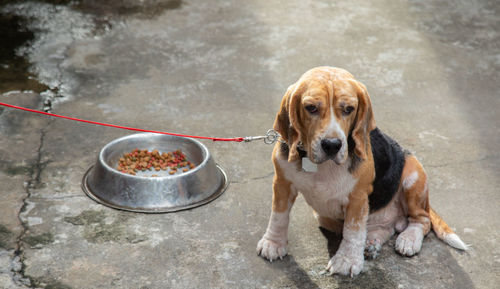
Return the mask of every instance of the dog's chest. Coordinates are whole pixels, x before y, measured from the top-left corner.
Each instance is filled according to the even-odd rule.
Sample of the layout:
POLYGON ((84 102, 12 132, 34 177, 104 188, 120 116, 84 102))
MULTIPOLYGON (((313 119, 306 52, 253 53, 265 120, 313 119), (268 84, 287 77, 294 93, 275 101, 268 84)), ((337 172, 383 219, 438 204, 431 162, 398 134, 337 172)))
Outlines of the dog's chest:
POLYGON ((302 193, 307 203, 321 216, 337 219, 344 219, 345 207, 348 202, 348 197, 355 185, 357 181, 348 171, 348 164, 337 165, 332 161, 328 161, 318 166, 318 171, 314 173, 297 170, 297 165, 293 163, 284 162, 283 170, 286 177, 298 191, 302 193))

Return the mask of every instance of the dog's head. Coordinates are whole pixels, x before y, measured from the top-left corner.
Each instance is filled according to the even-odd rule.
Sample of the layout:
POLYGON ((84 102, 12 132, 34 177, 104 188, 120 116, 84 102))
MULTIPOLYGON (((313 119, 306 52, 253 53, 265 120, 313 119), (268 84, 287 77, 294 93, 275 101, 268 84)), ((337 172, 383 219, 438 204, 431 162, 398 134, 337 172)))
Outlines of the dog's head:
POLYGON ((354 152, 362 160, 367 158, 367 148, 366 144, 369 138, 369 134, 375 127, 371 104, 369 96, 364 85, 359 82, 346 70, 330 67, 317 67, 308 71, 294 84, 289 87, 282 100, 280 110, 277 115, 274 125, 274 129, 279 132, 289 146, 288 160, 293 161, 299 158, 298 146, 305 150, 311 161, 318 164, 331 159, 338 164, 342 164, 347 160, 349 150, 354 152), (355 148, 348 148, 348 143, 353 143, 355 148), (348 142, 349 137, 353 140, 348 142))

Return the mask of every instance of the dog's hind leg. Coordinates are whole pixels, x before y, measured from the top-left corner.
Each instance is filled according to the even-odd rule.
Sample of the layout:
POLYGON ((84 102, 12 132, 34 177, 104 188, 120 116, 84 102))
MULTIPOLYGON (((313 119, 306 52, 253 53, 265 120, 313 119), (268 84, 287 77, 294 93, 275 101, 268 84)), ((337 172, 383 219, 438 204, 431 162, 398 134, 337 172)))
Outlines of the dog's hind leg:
POLYGON ((401 205, 401 191, 400 189, 387 206, 372 213, 369 216, 367 227, 367 236, 365 248, 365 258, 369 258, 373 259, 376 258, 382 246, 394 233, 397 222, 401 219, 406 219, 406 215, 402 206, 401 205))
POLYGON ((400 233, 396 241, 395 250, 403 255, 412 256, 418 253, 421 249, 423 238, 430 230, 431 226, 430 219, 430 210, 428 192, 427 176, 420 162, 413 156, 407 156, 402 176, 402 186, 404 197, 405 206, 407 210, 409 224, 404 231, 400 233))

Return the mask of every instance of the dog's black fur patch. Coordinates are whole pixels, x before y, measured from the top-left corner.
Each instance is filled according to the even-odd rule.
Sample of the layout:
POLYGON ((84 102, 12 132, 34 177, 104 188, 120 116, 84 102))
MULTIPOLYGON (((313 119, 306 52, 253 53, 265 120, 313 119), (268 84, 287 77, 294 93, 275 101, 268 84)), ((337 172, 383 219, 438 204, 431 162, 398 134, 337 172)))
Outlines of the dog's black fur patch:
POLYGON ((393 198, 399 186, 402 173, 405 162, 405 153, 399 144, 382 132, 377 128, 376 128, 370 132, 370 137, 374 162, 376 175, 373 184, 373 192, 369 196, 369 201, 370 213, 386 206, 393 198))

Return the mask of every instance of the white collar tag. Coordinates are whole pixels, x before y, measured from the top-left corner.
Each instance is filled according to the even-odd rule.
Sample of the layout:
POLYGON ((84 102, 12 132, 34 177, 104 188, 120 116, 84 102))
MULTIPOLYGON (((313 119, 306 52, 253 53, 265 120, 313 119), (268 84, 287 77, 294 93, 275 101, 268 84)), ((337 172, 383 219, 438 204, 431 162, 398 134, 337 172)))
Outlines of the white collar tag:
POLYGON ((308 157, 303 157, 302 160, 302 169, 306 172, 317 172, 318 168, 318 165, 312 162, 311 161, 308 157))

